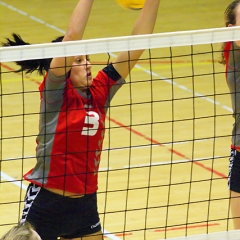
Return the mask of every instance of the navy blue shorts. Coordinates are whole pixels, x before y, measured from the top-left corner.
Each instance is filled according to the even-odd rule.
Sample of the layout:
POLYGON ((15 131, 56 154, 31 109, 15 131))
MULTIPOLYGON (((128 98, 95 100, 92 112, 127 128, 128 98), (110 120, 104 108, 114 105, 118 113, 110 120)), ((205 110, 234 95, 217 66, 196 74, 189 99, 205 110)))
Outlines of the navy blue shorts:
POLYGON ((97 200, 96 193, 92 194, 89 194, 79 198, 71 198, 53 193, 36 185, 30 184, 27 191, 24 203, 23 215, 22 216, 21 223, 25 221, 29 222, 35 229, 43 240, 54 240, 59 237, 70 238, 78 238, 101 231, 101 226, 99 216, 97 209, 97 200))
POLYGON ((231 151, 229 161, 229 167, 228 182, 228 186, 230 190, 236 192, 240 193, 240 152, 237 151, 233 149, 231 149, 231 151))

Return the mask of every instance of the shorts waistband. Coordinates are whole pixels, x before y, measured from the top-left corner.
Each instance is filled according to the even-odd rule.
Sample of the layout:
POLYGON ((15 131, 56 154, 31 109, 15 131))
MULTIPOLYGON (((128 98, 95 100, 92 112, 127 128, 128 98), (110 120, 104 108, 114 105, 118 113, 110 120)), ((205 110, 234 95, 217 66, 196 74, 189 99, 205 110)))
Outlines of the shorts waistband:
POLYGON ((84 194, 80 194, 74 193, 64 192, 66 191, 56 189, 46 188, 43 187, 43 189, 46 189, 45 190, 55 194, 59 195, 63 197, 72 198, 81 198, 85 196, 84 194))

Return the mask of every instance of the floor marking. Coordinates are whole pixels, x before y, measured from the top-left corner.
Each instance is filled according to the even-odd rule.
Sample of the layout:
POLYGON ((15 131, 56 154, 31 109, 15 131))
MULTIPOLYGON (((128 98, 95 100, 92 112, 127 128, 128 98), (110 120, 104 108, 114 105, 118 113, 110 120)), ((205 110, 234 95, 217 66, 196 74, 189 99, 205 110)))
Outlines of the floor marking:
POLYGON ((27 186, 20 180, 17 180, 5 173, 1 171, 0 173, 0 177, 1 181, 4 180, 8 181, 22 189, 27 190, 27 186))

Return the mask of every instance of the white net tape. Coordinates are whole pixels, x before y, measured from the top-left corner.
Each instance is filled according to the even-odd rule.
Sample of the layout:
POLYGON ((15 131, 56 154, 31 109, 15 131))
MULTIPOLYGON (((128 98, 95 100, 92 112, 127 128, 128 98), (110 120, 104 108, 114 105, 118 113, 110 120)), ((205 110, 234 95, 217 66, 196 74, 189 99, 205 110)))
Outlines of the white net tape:
POLYGON ((233 27, 229 28, 221 28, 187 31, 162 33, 147 35, 142 35, 118 37, 76 41, 69 43, 69 42, 38 44, 27 46, 20 46, 8 48, 4 47, 0 48, 0 62, 7 62, 31 59, 38 59, 68 56, 85 55, 102 53, 124 51, 143 49, 149 49, 169 47, 182 46, 216 43, 231 41, 240 39, 240 27, 233 27))

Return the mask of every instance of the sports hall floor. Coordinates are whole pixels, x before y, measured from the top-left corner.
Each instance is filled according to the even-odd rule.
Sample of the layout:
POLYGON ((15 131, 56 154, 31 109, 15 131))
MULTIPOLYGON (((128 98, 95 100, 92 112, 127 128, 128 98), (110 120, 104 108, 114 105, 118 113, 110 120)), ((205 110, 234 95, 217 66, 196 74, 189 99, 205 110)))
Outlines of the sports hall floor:
MULTIPOLYGON (((150 74, 149 53, 145 51, 143 58, 132 72, 131 83, 123 87, 114 98, 106 124, 111 130, 106 132, 99 177, 99 192, 98 199, 102 222, 109 239, 154 240, 162 238, 222 231, 232 228, 232 223, 229 219, 229 199, 227 187, 228 159, 232 123, 230 98, 224 76, 224 68, 216 62, 220 53, 211 54, 211 46, 181 47, 172 49, 173 60, 169 58, 170 49, 156 49, 151 52, 151 56, 156 58, 151 61, 152 82, 150 74), (195 54, 189 55, 192 50, 195 54)), ((38 128, 39 95, 38 87, 42 79, 37 74, 25 75, 13 73, 17 68, 14 63, 1 63, 1 149, 0 220, 0 236, 13 224, 18 222, 22 207, 19 201, 23 199, 28 182, 20 182, 22 174, 31 168, 35 162, 35 138, 38 128)), ((68 20, 77 0, 20 0, 0 0, 0 42, 6 37, 10 37, 12 32, 20 34, 24 40, 33 44, 49 42, 58 36, 63 34, 67 27, 68 20)), ((222 0, 170 0, 162 0, 155 29, 155 33, 223 27, 223 12, 230 1, 222 0)), ((123 9, 113 0, 95 0, 95 2, 84 39, 122 36, 129 35, 139 12, 123 9)), ((92 55, 93 75, 108 61, 107 54, 92 55)), ((215 50, 219 49, 220 45, 213 45, 215 50)))

